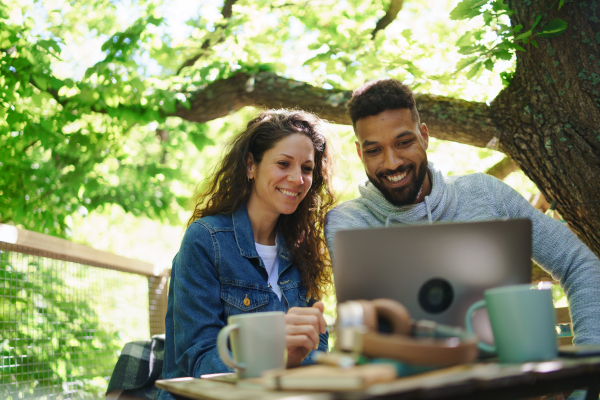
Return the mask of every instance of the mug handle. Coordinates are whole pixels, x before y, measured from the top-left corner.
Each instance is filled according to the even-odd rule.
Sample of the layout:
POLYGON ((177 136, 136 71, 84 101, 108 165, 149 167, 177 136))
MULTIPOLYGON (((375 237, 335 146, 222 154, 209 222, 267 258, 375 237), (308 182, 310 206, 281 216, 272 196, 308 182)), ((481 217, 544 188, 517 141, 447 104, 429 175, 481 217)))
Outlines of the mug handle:
POLYGON ((231 368, 244 369, 246 364, 238 363, 231 358, 229 350, 227 344, 229 336, 233 330, 239 329, 239 326, 235 324, 231 324, 226 326, 220 330, 217 339, 217 345, 218 353, 224 364, 231 368))
MULTIPOLYGON (((480 300, 470 306, 466 314, 465 321, 465 325, 468 332, 475 335, 472 322, 473 313, 478 309, 483 308, 486 306, 485 300, 480 300)), ((496 348, 494 345, 490 345, 483 342, 479 340, 478 345, 480 350, 490 353, 496 353, 496 348)))

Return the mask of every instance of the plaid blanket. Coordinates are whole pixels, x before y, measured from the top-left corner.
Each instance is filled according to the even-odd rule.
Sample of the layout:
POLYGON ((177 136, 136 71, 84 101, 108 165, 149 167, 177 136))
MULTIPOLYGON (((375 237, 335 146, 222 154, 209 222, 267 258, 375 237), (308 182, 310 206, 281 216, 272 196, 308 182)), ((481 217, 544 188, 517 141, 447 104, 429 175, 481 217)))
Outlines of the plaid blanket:
POLYGON ((158 389, 154 384, 156 380, 161 379, 163 363, 165 334, 153 336, 150 340, 142 341, 130 342, 125 345, 119 357, 111 377, 106 394, 106 398, 112 400, 124 400, 140 398, 156 400, 158 396, 158 389))

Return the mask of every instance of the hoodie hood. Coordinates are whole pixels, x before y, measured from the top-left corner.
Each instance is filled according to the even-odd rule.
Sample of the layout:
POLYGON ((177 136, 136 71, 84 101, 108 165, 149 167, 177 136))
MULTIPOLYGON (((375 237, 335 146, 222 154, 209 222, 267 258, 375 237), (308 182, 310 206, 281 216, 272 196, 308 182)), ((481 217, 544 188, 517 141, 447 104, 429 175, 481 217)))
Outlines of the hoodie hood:
POLYGON ((424 202, 399 207, 395 206, 388 202, 379 190, 368 180, 364 181, 359 184, 359 190, 363 204, 370 210, 372 214, 386 226, 397 224, 408 224, 427 223, 431 224, 440 220, 452 220, 457 211, 458 204, 455 185, 447 184, 441 172, 436 168, 432 162, 428 162, 428 167, 432 181, 432 190, 430 194, 424 198, 424 202))

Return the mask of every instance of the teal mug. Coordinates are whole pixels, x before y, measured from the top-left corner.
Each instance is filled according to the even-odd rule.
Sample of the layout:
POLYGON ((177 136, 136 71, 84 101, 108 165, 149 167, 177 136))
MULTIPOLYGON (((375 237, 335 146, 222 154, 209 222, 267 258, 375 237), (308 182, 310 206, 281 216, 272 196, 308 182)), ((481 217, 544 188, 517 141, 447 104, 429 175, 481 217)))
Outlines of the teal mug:
POLYGON ((549 360, 558 357, 558 344, 556 330, 556 317, 553 305, 551 289, 540 289, 529 284, 521 285, 507 286, 489 289, 484 292, 484 299, 473 304, 467 311, 465 323, 468 332, 477 334, 473 329, 472 318, 475 310, 486 307, 488 313, 494 338, 494 346, 479 341, 479 348, 484 351, 497 354, 500 362, 513 363, 549 360))

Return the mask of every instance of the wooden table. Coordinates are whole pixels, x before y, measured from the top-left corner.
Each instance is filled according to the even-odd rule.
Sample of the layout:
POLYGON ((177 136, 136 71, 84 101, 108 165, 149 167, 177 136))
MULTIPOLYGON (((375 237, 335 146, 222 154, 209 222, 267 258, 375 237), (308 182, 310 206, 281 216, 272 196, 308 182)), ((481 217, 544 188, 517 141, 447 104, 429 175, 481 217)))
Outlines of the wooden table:
POLYGON ((448 400, 461 399, 465 400, 476 399, 517 399, 569 391, 576 389, 588 388, 587 400, 598 400, 600 389, 600 357, 568 359, 564 358, 546 362, 506 365, 494 363, 481 363, 457 366, 397 379, 391 382, 373 385, 361 391, 343 392, 304 392, 272 391, 263 388, 255 382, 244 382, 232 383, 203 379, 185 378, 157 381, 157 386, 171 392, 176 398, 202 400, 277 400, 281 399, 310 400, 336 400, 441 399, 448 400))

